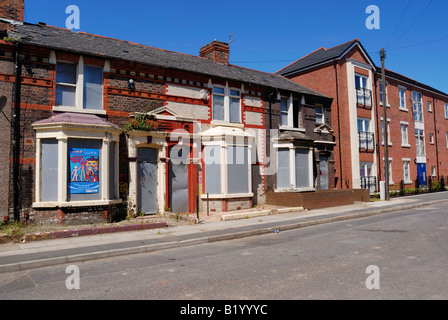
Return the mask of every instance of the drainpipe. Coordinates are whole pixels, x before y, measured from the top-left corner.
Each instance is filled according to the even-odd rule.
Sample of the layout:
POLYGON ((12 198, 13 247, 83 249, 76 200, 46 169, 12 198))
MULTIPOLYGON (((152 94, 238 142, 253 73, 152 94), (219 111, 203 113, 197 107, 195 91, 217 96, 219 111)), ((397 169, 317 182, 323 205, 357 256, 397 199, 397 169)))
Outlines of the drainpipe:
POLYGON ((439 160, 438 145, 437 134, 438 130, 437 130, 436 111, 435 97, 433 94, 433 110, 435 135, 434 138, 435 138, 436 154, 436 158, 437 164, 436 162, 437 173, 437 177, 439 181, 439 160))
POLYGON ((13 117, 12 122, 13 138, 12 140, 13 148, 13 204, 14 220, 19 222, 20 218, 19 197, 20 186, 19 188, 19 178, 20 170, 19 166, 20 146, 20 85, 21 65, 19 59, 19 42, 15 42, 15 62, 14 71, 15 79, 13 101, 13 117))
POLYGON ((339 152, 339 156, 340 176, 340 180, 341 190, 343 187, 343 182, 342 165, 342 161, 341 142, 341 138, 340 119, 340 115, 339 96, 339 89, 338 78, 337 65, 337 61, 335 61, 334 64, 335 75, 336 85, 337 108, 338 128, 339 152))

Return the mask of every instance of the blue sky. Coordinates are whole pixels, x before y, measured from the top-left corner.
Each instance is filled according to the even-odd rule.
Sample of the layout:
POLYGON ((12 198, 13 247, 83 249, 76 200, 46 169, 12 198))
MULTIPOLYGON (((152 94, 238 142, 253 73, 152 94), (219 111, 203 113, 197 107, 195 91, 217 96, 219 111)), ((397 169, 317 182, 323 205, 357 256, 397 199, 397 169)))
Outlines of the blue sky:
POLYGON ((394 71, 448 93, 448 0, 315 0, 311 1, 287 0, 268 1, 264 0, 192 1, 170 0, 166 1, 140 0, 127 1, 107 0, 25 0, 25 21, 31 23, 44 22, 50 25, 64 27, 68 16, 65 12, 67 5, 77 5, 80 10, 80 31, 126 40, 165 49, 194 55, 198 55, 200 47, 214 40, 228 42, 230 34, 234 33, 231 45, 230 63, 267 72, 274 72, 320 47, 330 48, 339 44, 358 38, 376 64, 380 65, 379 51, 383 46, 386 51, 386 68, 394 71), (376 5, 380 10, 380 29, 368 30, 365 23, 370 14, 365 12, 368 5, 376 5))

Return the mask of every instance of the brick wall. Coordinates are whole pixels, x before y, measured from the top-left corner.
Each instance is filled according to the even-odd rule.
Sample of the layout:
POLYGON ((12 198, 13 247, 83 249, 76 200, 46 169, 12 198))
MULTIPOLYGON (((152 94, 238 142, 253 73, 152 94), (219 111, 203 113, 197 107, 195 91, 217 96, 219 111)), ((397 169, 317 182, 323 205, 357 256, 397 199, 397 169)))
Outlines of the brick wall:
MULTIPOLYGON (((445 119, 444 104, 448 102, 448 98, 408 84, 404 82, 391 78, 387 78, 387 100, 389 107, 387 109, 387 118, 390 119, 390 137, 392 145, 388 147, 389 158, 392 158, 392 177, 394 184, 391 189, 399 188, 400 181, 404 179, 403 172, 403 158, 410 159, 410 179, 414 181, 417 177, 417 165, 414 161, 416 157, 415 134, 415 124, 413 111, 412 96, 413 91, 421 92, 422 96, 422 108, 424 124, 424 128, 427 174, 428 178, 431 174, 431 167, 436 166, 436 176, 439 168, 439 175, 448 176, 448 166, 446 166, 448 159, 448 151, 447 147, 446 134, 448 127, 448 119, 445 119), (401 143, 401 122, 408 122, 408 139, 409 147, 403 147, 401 143), (399 89, 405 87, 406 103, 406 110, 400 110, 399 89), (434 142, 430 143, 430 134, 433 135, 434 142), (428 102, 431 102, 431 111, 428 110, 428 102)), ((378 156, 380 165, 379 168, 383 168, 384 146, 381 142, 382 138, 381 124, 379 121, 379 128, 378 135, 380 139, 380 146, 378 156)), ((380 103, 379 86, 377 85, 377 116, 378 122, 383 116, 383 107, 380 103)), ((377 84, 381 77, 377 75, 377 84)), ((409 187, 414 187, 413 183, 406 186, 409 187)), ((381 172, 381 176, 385 175, 381 172)))
POLYGON ((369 201, 370 199, 367 190, 358 191, 347 189, 341 190, 321 191, 306 193, 282 192, 268 192, 266 199, 267 204, 291 207, 302 207, 309 210, 340 206, 353 204, 357 201, 369 201))

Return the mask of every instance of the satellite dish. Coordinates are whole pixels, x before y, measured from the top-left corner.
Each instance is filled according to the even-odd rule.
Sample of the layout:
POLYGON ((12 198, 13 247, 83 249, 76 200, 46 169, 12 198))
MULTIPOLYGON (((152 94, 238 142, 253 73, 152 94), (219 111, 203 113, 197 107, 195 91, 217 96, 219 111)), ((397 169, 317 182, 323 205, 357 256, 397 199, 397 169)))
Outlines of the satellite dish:
POLYGON ((7 97, 3 95, 1 96, 0 97, 0 112, 2 112, 4 107, 6 106, 7 101, 7 97))

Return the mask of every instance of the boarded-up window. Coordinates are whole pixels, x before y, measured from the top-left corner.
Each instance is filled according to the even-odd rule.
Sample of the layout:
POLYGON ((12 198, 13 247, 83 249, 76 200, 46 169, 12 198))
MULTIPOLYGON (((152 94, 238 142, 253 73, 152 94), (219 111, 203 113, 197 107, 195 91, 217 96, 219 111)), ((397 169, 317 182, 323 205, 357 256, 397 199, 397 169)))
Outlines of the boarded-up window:
POLYGON ((110 142, 109 161, 109 199, 117 199, 116 188, 116 176, 115 172, 116 168, 116 160, 115 162, 116 156, 116 143, 114 142, 110 142))
POLYGON ((249 191, 248 181, 249 177, 248 148, 244 146, 229 146, 227 149, 227 167, 228 189, 228 194, 239 193, 248 193, 249 191))
POLYGON ((42 142, 41 173, 41 201, 58 201, 58 141, 55 139, 43 139, 42 142))
POLYGON ((70 166, 68 172, 70 179, 68 179, 68 200, 70 201, 101 200, 101 183, 102 175, 101 160, 102 140, 76 139, 69 139, 68 144, 69 154, 67 155, 70 166), (84 151, 88 151, 93 155, 85 155, 83 154, 77 158, 74 153, 84 151), (78 165, 77 178, 73 177, 73 169, 78 165))
POLYGON ((205 192, 212 194, 221 194, 221 146, 205 146, 204 150, 205 156, 204 155, 205 167, 205 192))
POLYGON ((310 172, 309 153, 309 149, 303 149, 297 148, 299 149, 295 149, 295 164, 296 178, 295 176, 296 182, 296 188, 306 187, 310 187, 310 172))
POLYGON ((278 157, 277 162, 278 163, 277 170, 277 188, 290 188, 290 159, 289 155, 290 153, 289 148, 279 148, 277 153, 278 157))

